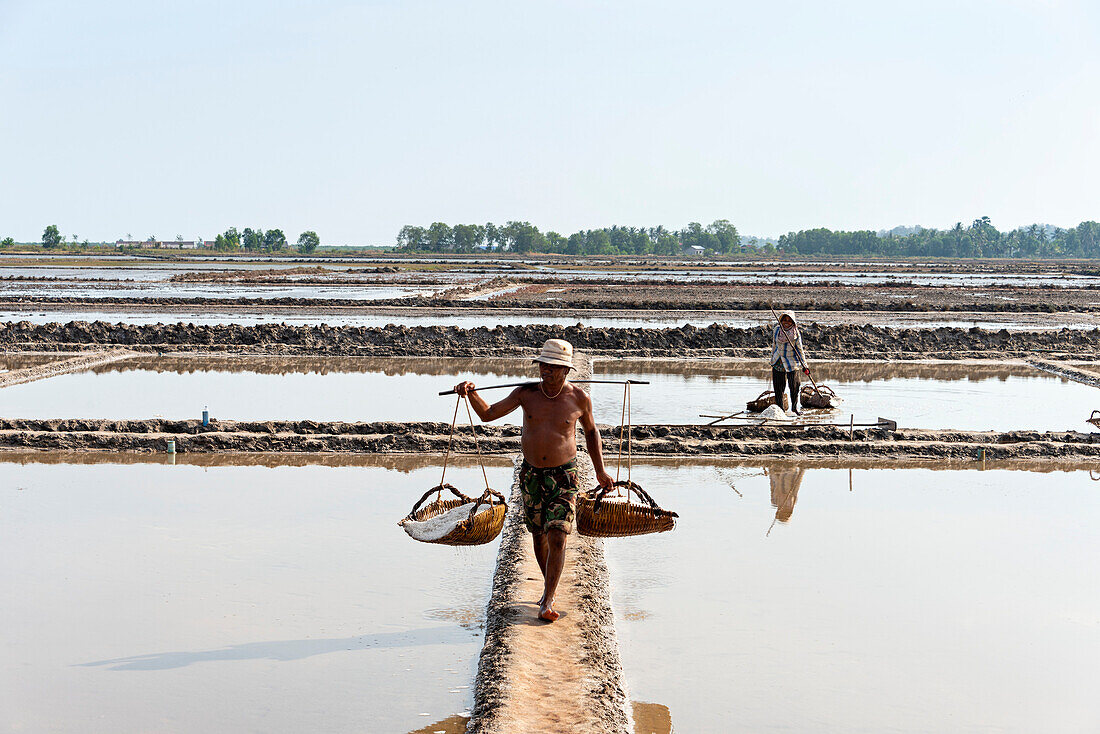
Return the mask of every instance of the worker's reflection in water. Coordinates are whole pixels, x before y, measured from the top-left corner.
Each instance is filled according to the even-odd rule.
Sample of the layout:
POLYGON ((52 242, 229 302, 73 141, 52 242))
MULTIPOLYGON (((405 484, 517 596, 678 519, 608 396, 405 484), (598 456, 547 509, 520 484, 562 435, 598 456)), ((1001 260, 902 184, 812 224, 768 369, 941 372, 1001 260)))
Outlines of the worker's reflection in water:
POLYGON ((776 465, 769 468, 768 472, 770 483, 772 506, 776 508, 775 518, 780 522, 787 522, 791 518, 805 470, 799 467, 776 465))

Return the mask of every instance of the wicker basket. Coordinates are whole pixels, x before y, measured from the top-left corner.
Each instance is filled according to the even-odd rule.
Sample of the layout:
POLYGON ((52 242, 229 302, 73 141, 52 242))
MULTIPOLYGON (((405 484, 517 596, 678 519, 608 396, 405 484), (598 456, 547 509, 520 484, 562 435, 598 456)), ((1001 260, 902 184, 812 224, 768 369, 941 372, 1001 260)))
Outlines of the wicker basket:
POLYGON ((1091 415, 1087 422, 1096 426, 1100 429, 1100 410, 1093 410, 1091 415))
MULTIPOLYGON (((758 398, 747 403, 747 409, 751 412, 758 413, 762 412, 769 406, 776 404, 774 393, 770 390, 762 393, 758 398)), ((789 410, 789 402, 786 394, 783 394, 783 410, 789 410)))
POLYGON ((464 504, 474 503, 469 519, 441 538, 431 541, 420 541, 455 546, 465 546, 486 544, 495 539, 502 530, 507 510, 507 504, 502 494, 488 488, 477 500, 467 496, 450 484, 443 484, 429 490, 413 507, 409 514, 397 524, 403 527, 407 521, 423 521, 440 515, 464 504), (443 490, 449 490, 456 497, 453 499, 442 499, 443 490), (485 504, 490 505, 490 511, 478 513, 479 507, 485 504), (434 492, 437 498, 427 505, 423 504, 434 492))
POLYGON ((819 409, 828 409, 837 407, 840 401, 840 399, 831 388, 823 385, 819 386, 815 389, 813 385, 808 384, 804 384, 800 391, 800 404, 804 407, 819 409))
POLYGON ((674 529, 677 513, 661 509, 653 499, 638 485, 630 481, 618 481, 609 489, 596 488, 578 496, 576 513, 578 532, 582 535, 594 537, 626 537, 668 531, 674 529), (608 493, 619 488, 626 488, 626 497, 607 498, 608 493), (630 503, 630 496, 632 492, 644 503, 630 503))

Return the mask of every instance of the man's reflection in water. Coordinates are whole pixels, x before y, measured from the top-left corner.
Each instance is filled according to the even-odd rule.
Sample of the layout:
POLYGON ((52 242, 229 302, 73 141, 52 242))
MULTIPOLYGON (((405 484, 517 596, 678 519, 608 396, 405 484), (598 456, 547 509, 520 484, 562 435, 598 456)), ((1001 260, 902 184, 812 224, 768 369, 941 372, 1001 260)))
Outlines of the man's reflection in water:
POLYGON ((771 505, 776 508, 775 520, 786 523, 791 518, 805 470, 801 467, 781 466, 771 466, 768 471, 771 493, 771 505))
MULTIPOLYGON (((670 710, 665 706, 660 704, 634 701, 632 705, 632 712, 635 723, 634 734, 673 734, 673 729, 670 710)), ((460 715, 456 715, 414 731, 409 734, 464 734, 470 718, 460 715)))

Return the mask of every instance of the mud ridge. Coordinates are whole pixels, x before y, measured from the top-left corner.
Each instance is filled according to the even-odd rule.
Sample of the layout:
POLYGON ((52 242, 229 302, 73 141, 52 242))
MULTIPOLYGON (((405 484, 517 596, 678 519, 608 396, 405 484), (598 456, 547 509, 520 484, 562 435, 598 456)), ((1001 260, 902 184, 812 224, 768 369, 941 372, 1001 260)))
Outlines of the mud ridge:
MULTIPOLYGON (((299 421, 213 421, 206 427, 196 420, 178 421, 168 420, 0 419, 0 449, 84 451, 88 450, 164 452, 170 439, 179 453, 254 452, 381 454, 443 454, 447 447, 449 424, 440 423, 366 423, 299 421)), ((1100 458, 1100 433, 1068 431, 1054 432, 1027 431, 993 432, 872 428, 849 431, 847 427, 715 426, 649 425, 631 428, 632 449, 637 456, 816 457, 861 457, 888 460, 907 458, 974 460, 1100 458)), ((520 451, 519 426, 482 426, 478 426, 477 443, 469 429, 457 428, 451 450, 456 454, 475 455, 479 449, 488 456, 514 455, 520 451)), ((604 443, 618 441, 618 426, 600 426, 604 443)))
MULTIPOLYGON (((634 357, 691 356, 764 356, 767 339, 761 328, 738 328, 714 324, 703 329, 689 325, 667 328, 594 328, 579 326, 519 325, 469 329, 439 326, 389 326, 384 328, 349 326, 265 324, 248 326, 235 324, 113 324, 101 321, 36 324, 0 322, 0 349, 15 351, 76 351, 117 346, 140 351, 202 351, 239 353, 362 356, 488 356, 525 354, 548 338, 564 338, 591 354, 621 354, 634 357)), ((976 328, 895 329, 891 327, 805 324, 801 330, 811 358, 945 359, 1035 356, 1037 352, 1083 359, 1100 357, 1100 329, 1028 331, 988 330, 976 328)))
POLYGON ((70 373, 84 371, 105 366, 135 356, 131 351, 111 350, 94 352, 63 360, 57 360, 13 370, 5 373, 0 373, 0 388, 48 378, 70 373))
POLYGON ((1094 387, 1100 388, 1100 374, 1069 365, 1059 364, 1039 359, 1030 359, 1028 363, 1040 370, 1063 377, 1094 387))

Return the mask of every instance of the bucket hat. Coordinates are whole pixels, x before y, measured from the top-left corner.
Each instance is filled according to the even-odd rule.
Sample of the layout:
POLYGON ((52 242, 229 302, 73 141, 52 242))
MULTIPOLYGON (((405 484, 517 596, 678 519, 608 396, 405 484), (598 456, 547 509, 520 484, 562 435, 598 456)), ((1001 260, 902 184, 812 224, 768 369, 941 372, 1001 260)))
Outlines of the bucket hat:
POLYGON ((568 341, 557 339, 549 339, 543 344, 540 354, 532 361, 546 364, 571 368, 573 367, 573 347, 568 341))

